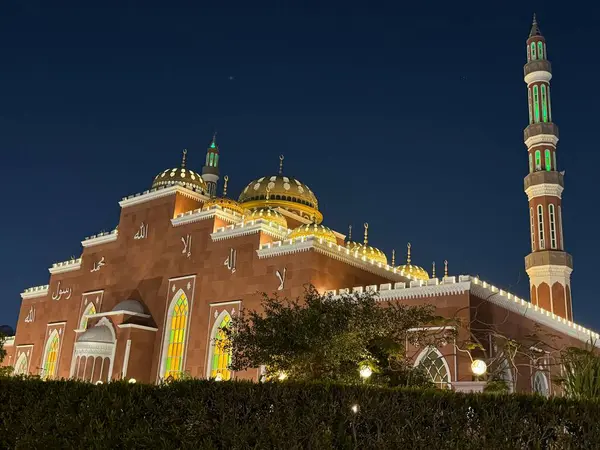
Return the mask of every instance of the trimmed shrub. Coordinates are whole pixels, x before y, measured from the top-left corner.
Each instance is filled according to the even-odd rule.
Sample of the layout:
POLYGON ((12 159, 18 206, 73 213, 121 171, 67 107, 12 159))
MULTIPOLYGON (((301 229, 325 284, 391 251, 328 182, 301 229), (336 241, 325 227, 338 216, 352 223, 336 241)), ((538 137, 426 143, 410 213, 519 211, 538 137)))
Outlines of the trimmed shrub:
POLYGON ((436 390, 395 389, 327 384, 220 382, 201 380, 183 381, 161 386, 117 382, 98 386, 72 381, 52 381, 15 379, 0 379, 0 449, 102 449, 106 448, 233 449, 436 449, 597 449, 600 444, 600 404, 593 401, 575 401, 561 398, 545 399, 537 396, 511 395, 460 394, 436 390))

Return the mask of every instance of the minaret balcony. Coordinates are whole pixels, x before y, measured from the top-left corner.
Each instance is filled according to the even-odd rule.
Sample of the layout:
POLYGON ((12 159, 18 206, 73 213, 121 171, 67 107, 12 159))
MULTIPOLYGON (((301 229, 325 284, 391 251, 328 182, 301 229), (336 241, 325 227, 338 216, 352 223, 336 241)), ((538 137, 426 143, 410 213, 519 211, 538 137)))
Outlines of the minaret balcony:
POLYGON ((562 173, 555 171, 549 171, 542 170, 530 173, 524 178, 524 189, 525 191, 532 186, 544 184, 555 184, 560 186, 564 189, 564 177, 562 173))
POLYGON ((543 71, 547 72, 552 73, 551 67, 551 63, 546 60, 534 60, 524 65, 524 77, 534 72, 539 71, 543 71))
POLYGON ((573 258, 569 253, 557 250, 541 250, 543 251, 538 251, 528 254, 525 258, 525 263, 526 271, 533 267, 554 265, 557 266, 565 266, 573 269, 573 258))
POLYGON ((559 130, 557 125, 551 122, 540 122, 531 124, 524 129, 524 141, 526 141, 530 138, 534 136, 541 135, 552 135, 558 138, 559 136, 559 130))

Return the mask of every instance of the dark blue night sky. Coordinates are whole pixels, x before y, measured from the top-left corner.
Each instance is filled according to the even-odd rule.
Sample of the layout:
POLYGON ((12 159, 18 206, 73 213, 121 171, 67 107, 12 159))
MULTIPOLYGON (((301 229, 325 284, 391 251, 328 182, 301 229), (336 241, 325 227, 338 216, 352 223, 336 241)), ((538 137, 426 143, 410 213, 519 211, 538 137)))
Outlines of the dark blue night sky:
POLYGON ((377 2, 335 1, 325 2, 83 1, 4 0, 0 7, 0 147, 2 154, 3 214, 0 238, 0 323, 16 324, 21 290, 48 282, 50 264, 80 254, 82 238, 117 226, 120 198, 148 189, 156 173, 180 163, 181 149, 188 147, 188 166, 200 172, 207 144, 216 128, 221 151, 222 174, 230 175, 230 194, 238 194, 251 179, 277 173, 279 153, 286 156, 284 172, 305 182, 317 194, 327 225, 340 231, 370 222, 370 243, 386 251, 397 250, 397 264, 403 263, 406 243, 412 242, 413 261, 429 270, 434 259, 440 269, 448 258, 451 274, 473 274, 525 297, 529 287, 523 259, 530 249, 527 199, 522 189, 528 163, 522 136, 528 117, 522 67, 526 60, 525 43, 535 11, 553 64, 552 97, 553 118, 561 132, 558 155, 559 170, 566 170, 563 208, 566 249, 574 256, 573 301, 576 322, 598 329, 596 267, 600 243, 594 234, 600 216, 591 199, 598 190, 597 112, 600 94, 594 83, 600 70, 597 46, 599 4, 589 1, 583 10, 574 2, 377 2))

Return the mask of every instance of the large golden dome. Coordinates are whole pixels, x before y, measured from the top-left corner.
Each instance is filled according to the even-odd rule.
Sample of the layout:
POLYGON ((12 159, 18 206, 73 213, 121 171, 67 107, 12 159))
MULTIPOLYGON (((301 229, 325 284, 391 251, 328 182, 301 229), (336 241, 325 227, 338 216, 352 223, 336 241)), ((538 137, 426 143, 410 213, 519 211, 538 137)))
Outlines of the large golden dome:
POLYGON ((276 210, 271 208, 258 208, 253 210, 245 216, 244 221, 245 224, 259 219, 263 219, 267 221, 287 228, 287 219, 280 213, 276 210))
MULTIPOLYGON (((346 243, 346 247, 352 252, 360 257, 364 256, 369 259, 371 259, 382 264, 387 265, 388 262, 385 253, 377 248, 368 245, 368 225, 366 222, 364 225, 365 230, 364 237, 364 244, 359 243, 351 241, 351 240, 346 243)), ((350 228, 349 239, 351 239, 351 230, 350 228)))
MULTIPOLYGON (((279 175, 261 177, 250 182, 242 192, 238 200, 245 208, 251 209, 263 207, 279 207, 283 209, 288 210, 301 216, 312 220, 317 223, 321 222, 323 218, 322 214, 318 211, 318 201, 315 195, 307 185, 292 177, 282 175, 281 165, 279 175)), ((281 162, 284 160, 280 157, 281 162)))
POLYGON ((290 233, 287 237, 290 239, 294 238, 298 238, 306 236, 314 236, 317 238, 321 238, 326 241, 331 242, 335 244, 337 243, 337 239, 333 231, 329 228, 321 224, 312 223, 310 224, 304 224, 299 226, 290 232, 290 233))
POLYGON ((202 209, 205 211, 217 206, 223 209, 227 209, 232 211, 241 215, 245 215, 248 211, 244 208, 236 201, 232 199, 226 197, 227 191, 228 176, 226 175, 224 178, 224 188, 222 197, 216 197, 211 199, 204 203, 202 209))
POLYGON ((397 267, 397 271, 403 272, 403 273, 408 275, 413 278, 420 280, 426 280, 430 279, 428 272, 424 269, 422 267, 411 264, 411 245, 412 244, 408 243, 407 248, 408 248, 407 259, 407 263, 403 265, 397 267))
POLYGON ((152 184, 152 188, 156 188, 166 186, 180 185, 190 189, 200 191, 204 194, 207 190, 207 185, 199 174, 191 170, 185 168, 187 150, 183 150, 183 157, 181 167, 164 170, 155 177, 152 184))

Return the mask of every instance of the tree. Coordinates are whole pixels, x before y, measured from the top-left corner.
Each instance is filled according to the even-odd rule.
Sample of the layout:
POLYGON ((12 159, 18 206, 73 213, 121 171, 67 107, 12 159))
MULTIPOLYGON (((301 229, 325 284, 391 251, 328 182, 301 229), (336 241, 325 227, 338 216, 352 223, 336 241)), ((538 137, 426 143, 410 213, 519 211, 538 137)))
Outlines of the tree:
POLYGON ((556 381, 563 389, 566 396, 576 399, 600 399, 600 356, 596 350, 593 341, 584 348, 570 347, 563 351, 561 360, 564 368, 562 377, 557 377, 556 381))
MULTIPOLYGON (((4 344, 6 340, 6 336, 1 332, 0 333, 0 363, 2 363, 7 353, 5 349, 4 348, 4 344)), ((13 368, 9 366, 5 366, 7 367, 0 367, 0 377, 6 376, 10 375, 13 372, 13 368)))
POLYGON ((263 294, 262 312, 243 310, 224 331, 228 339, 228 347, 232 353, 231 369, 237 371, 265 365, 268 378, 283 373, 292 380, 325 380, 347 382, 360 382, 359 369, 368 366, 373 372, 371 383, 391 385, 430 385, 429 380, 422 370, 413 370, 406 354, 408 344, 417 346, 438 345, 453 338, 454 328, 448 327, 434 333, 423 328, 430 325, 445 325, 449 321, 434 314, 434 306, 408 306, 393 302, 378 303, 371 293, 346 294, 334 298, 331 294, 322 295, 312 286, 308 286, 302 299, 289 300, 263 294))

